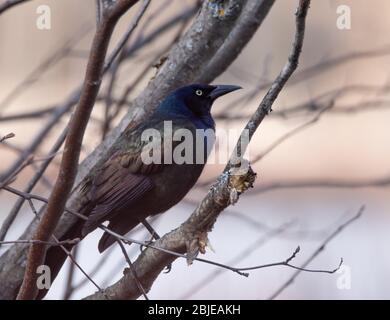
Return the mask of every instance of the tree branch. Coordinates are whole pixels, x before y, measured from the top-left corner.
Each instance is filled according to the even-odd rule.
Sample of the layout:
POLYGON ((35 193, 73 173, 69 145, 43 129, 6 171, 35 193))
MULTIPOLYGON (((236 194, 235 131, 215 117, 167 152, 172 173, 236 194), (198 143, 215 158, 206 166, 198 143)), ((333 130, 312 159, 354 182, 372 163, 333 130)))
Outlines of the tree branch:
MULTIPOLYGON (((124 0, 119 0, 107 13, 103 18, 98 28, 93 41, 83 87, 78 105, 69 123, 69 131, 66 140, 59 174, 50 197, 46 211, 43 215, 32 240, 48 241, 53 233, 65 207, 67 197, 71 190, 76 176, 79 157, 84 133, 100 87, 106 54, 113 31, 120 17, 139 0, 128 1, 124 0)), ((34 299, 38 291, 36 284, 37 276, 36 270, 44 262, 46 246, 41 244, 33 244, 29 251, 24 279, 18 294, 17 299, 21 300, 34 299)))
MULTIPOLYGON (((318 256, 325 249, 326 245, 338 235, 341 231, 352 223, 359 218, 363 213, 365 209, 365 205, 361 206, 356 215, 349 219, 345 222, 339 226, 338 226, 336 230, 331 233, 313 253, 301 266, 290 278, 274 293, 268 298, 272 300, 278 296, 291 284, 304 268, 318 256)), ((334 271, 336 271, 340 268, 338 268, 334 271)))
POLYGON ((15 6, 32 0, 7 0, 2 4, 0 6, 0 15, 9 9, 15 6))
POLYGON ((207 83, 211 81, 227 69, 230 64, 230 61, 234 61, 238 56, 246 45, 251 39, 262 23, 268 14, 275 1, 276 0, 248 0, 237 22, 236 27, 232 30, 223 44, 208 64, 201 64, 202 72, 197 81, 207 83))
MULTIPOLYGON (((238 196, 252 186, 255 179, 255 175, 251 168, 243 170, 228 167, 189 218, 178 228, 172 231, 155 242, 159 248, 167 248, 171 251, 180 252, 187 252, 186 258, 189 263, 193 261, 199 252, 204 252, 208 242, 207 234, 212 228, 219 214, 228 206, 238 200, 238 196)), ((296 16, 296 32, 292 50, 287 63, 272 85, 264 99, 246 127, 251 130, 250 139, 261 122, 269 112, 274 101, 286 82, 297 66, 303 43, 306 16, 311 0, 300 0, 296 16)), ((177 258, 163 252, 147 248, 134 263, 134 267, 145 289, 149 289, 164 267, 177 258)), ((139 292, 129 276, 125 275, 117 282, 105 289, 105 293, 108 297, 116 299, 134 299, 139 296, 139 292)), ((87 297, 87 299, 106 299, 99 292, 87 297)), ((236 272, 241 270, 234 268, 228 268, 236 272)), ((240 161, 244 161, 240 154, 240 161)))
POLYGON ((9 133, 2 137, 0 137, 0 143, 1 143, 8 139, 15 137, 15 134, 13 133, 9 133))
MULTIPOLYGON (((192 25, 181 39, 171 50, 166 61, 157 74, 144 90, 132 103, 129 111, 118 127, 113 130, 99 147, 89 156, 83 162, 80 166, 74 191, 65 206, 77 212, 80 204, 78 187, 85 177, 96 164, 100 160, 104 158, 108 149, 113 145, 121 133, 129 124, 134 119, 139 121, 144 115, 154 109, 162 98, 170 91, 179 86, 192 82, 199 77, 201 71, 199 66, 213 57, 223 42, 234 27, 246 1, 224 0, 225 13, 223 17, 215 13, 215 8, 210 1, 204 1, 200 12, 197 16, 192 25)), ((20 286, 24 271, 24 267, 19 261, 24 261, 27 248, 24 244, 15 244, 0 259, 0 281, 7 288, 0 293, 4 299, 13 299, 15 290, 20 286)), ((182 20, 193 13, 193 7, 168 22, 162 31, 159 29, 143 39, 142 43, 148 43, 156 38, 162 32, 168 29, 178 21, 182 20)), ((55 232, 56 236, 61 237, 76 220, 72 214, 64 214, 55 232)), ((23 232, 22 239, 29 239, 36 225, 36 220, 23 232)), ((141 43, 137 43, 126 52, 130 54, 139 48, 141 43)))

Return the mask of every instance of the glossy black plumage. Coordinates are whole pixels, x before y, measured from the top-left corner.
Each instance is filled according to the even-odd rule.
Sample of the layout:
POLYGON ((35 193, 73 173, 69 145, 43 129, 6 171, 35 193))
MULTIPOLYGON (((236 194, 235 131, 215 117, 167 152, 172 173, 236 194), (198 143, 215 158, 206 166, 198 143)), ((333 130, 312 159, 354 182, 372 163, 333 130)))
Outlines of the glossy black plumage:
MULTIPOLYGON (((91 171, 81 188, 82 200, 81 213, 89 217, 87 221, 80 220, 63 236, 61 240, 83 237, 94 230, 103 222, 109 221, 108 227, 114 231, 123 235, 127 233, 147 217, 164 212, 179 202, 193 186, 199 177, 204 167, 204 163, 192 163, 178 164, 174 162, 166 165, 164 157, 162 163, 145 164, 141 156, 146 143, 140 137, 146 129, 154 129, 163 134, 164 128, 164 121, 170 121, 174 132, 179 129, 187 129, 195 136, 195 129, 214 130, 215 125, 210 112, 212 104, 216 98, 240 88, 235 86, 217 86, 194 84, 176 90, 164 99, 150 118, 134 128, 128 128, 111 149, 106 157, 99 162, 95 169, 91 171)), ((57 275, 66 257, 63 251, 58 247, 51 247, 47 253, 46 264, 51 267, 52 277, 57 275)), ((101 253, 115 242, 115 238, 105 232, 98 244, 98 248, 101 253)), ((162 155, 165 147, 166 138, 161 143, 162 155)), ((194 143, 194 156, 199 151, 194 143)), ((45 292, 40 290, 39 297, 43 297, 45 292)), ((181 142, 175 141, 172 149, 181 142)))

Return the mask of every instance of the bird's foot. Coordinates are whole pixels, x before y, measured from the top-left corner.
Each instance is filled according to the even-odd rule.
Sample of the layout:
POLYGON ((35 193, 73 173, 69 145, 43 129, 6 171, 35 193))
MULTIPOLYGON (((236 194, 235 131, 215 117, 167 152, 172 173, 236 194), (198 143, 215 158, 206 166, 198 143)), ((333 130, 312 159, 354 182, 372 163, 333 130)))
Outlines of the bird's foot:
POLYGON ((146 240, 144 245, 140 245, 140 252, 142 253, 148 246, 153 244, 155 242, 152 240, 148 240, 147 242, 146 240))
MULTIPOLYGON (((140 248, 141 253, 145 252, 144 251, 147 247, 147 246, 152 244, 155 242, 152 240, 150 240, 146 242, 145 245, 141 245, 140 248)), ((171 263, 169 264, 165 267, 165 269, 164 273, 169 273, 172 269, 172 265, 171 263)))
POLYGON ((210 242, 208 238, 208 232, 206 231, 196 231, 192 233, 191 233, 186 242, 186 246, 187 252, 186 256, 188 265, 191 265, 193 262, 197 257, 199 253, 204 254, 206 253, 206 247, 208 247, 213 251, 214 251, 211 246, 210 242))
POLYGON ((171 272, 172 268, 172 263, 168 264, 165 268, 165 269, 164 273, 167 274, 171 272))

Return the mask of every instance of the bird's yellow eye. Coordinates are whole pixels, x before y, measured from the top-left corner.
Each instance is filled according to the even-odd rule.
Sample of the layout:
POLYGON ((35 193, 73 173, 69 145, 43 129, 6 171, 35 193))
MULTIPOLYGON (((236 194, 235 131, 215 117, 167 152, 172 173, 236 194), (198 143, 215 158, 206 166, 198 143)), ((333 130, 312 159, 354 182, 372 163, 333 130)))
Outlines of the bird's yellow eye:
POLYGON ((203 95, 203 91, 199 89, 195 91, 196 95, 201 96, 203 95))

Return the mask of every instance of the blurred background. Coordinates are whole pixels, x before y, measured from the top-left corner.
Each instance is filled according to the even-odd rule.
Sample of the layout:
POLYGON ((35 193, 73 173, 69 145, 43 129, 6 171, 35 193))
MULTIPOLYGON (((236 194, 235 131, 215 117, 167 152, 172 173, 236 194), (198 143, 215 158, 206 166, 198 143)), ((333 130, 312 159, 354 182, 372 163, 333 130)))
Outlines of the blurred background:
MULTIPOLYGON (((226 264, 245 267, 286 260, 299 244, 301 250, 293 263, 298 266, 305 262, 339 226, 356 214, 361 206, 366 205, 363 215, 340 232, 310 264, 307 268, 333 270, 344 258, 344 267, 335 274, 303 272, 275 298, 286 299, 386 299, 390 297, 390 258, 388 252, 390 216, 389 188, 390 184, 390 98, 389 93, 390 43, 386 36, 390 28, 390 3, 385 0, 371 0, 369 7, 365 0, 313 0, 308 17, 305 40, 299 67, 275 103, 271 114, 262 124, 251 143, 249 159, 259 159, 252 164, 258 175, 255 188, 243 196, 238 203, 222 213, 209 236, 215 252, 210 251, 203 257, 226 264), (347 5, 351 10, 351 29, 342 31, 337 26, 337 7, 347 5)), ((0 137, 12 132, 16 135, 0 145, 0 172, 6 171, 49 121, 54 107, 64 103, 83 79, 96 18, 94 0, 35 0, 0 15, 0 137), (51 8, 51 30, 40 30, 36 27, 37 7, 43 3, 51 8), (21 117, 16 115, 44 111, 39 116, 21 117)), ((241 129, 286 61, 295 31, 294 16, 297 1, 278 0, 257 33, 236 61, 214 83, 241 85, 244 89, 219 100, 213 111, 219 128, 241 129)), ((152 299, 269 299, 296 271, 283 266, 250 271, 248 278, 206 264, 196 263, 189 267, 183 259, 174 262, 171 273, 159 275, 149 294, 152 299)), ((164 48, 188 26, 189 20, 174 25, 128 58, 118 73, 112 92, 114 98, 119 99, 130 84, 128 102, 139 94, 156 71, 154 66, 164 55, 164 48)), ((78 261, 103 288, 121 278, 126 263, 119 249, 115 248, 102 256, 97 252, 97 243, 102 231, 97 230, 81 243, 76 255, 78 261)), ((151 222, 160 235, 175 228, 189 216, 224 166, 210 163, 206 168, 197 187, 177 206, 151 222)), ((158 29, 173 17, 194 6, 195 1, 185 0, 153 1, 139 29, 134 36, 134 41, 158 29)), ((95 106, 84 141, 83 159, 102 141, 107 102, 101 99, 95 106)), ((37 159, 47 157, 49 149, 68 121, 70 114, 65 114, 48 133, 34 153, 37 159)), ((6 236, 6 240, 16 240, 34 216, 26 203, 6 236)), ((60 157, 58 153, 41 182, 34 188, 33 193, 48 197, 51 185, 55 180, 60 157)), ((71 281, 76 288, 69 298, 79 299, 97 290, 76 268, 71 281)), ((46 298, 63 299, 70 266, 67 262, 46 298)), ((0 193, 0 223, 4 220, 18 198, 2 189, 0 193)), ((12 185, 21 190, 36 170, 36 165, 25 167, 12 185)), ((111 41, 113 47, 125 30, 136 9, 130 11, 120 22, 111 41)), ((110 128, 117 124, 126 111, 126 104, 117 111, 110 128)), ((146 231, 140 228, 129 235, 136 239, 148 239, 146 231)), ((132 246, 129 252, 134 259, 139 253, 138 246, 132 246)), ((102 95, 108 90, 109 81, 105 80, 100 91, 102 95)), ((0 255, 8 246, 2 245, 0 255)))

